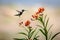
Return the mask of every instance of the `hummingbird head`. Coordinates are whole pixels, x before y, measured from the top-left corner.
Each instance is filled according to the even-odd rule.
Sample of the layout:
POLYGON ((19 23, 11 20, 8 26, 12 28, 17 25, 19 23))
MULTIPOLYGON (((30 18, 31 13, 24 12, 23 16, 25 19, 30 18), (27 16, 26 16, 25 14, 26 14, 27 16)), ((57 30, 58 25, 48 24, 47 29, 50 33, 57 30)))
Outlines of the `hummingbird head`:
POLYGON ((23 9, 22 12, 27 11, 23 9))

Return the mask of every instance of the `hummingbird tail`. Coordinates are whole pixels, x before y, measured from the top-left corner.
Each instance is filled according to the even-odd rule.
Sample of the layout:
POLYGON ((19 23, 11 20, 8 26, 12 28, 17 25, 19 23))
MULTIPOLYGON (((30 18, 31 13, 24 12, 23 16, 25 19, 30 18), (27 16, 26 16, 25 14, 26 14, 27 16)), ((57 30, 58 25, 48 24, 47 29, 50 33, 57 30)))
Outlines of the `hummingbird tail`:
POLYGON ((15 16, 19 16, 17 13, 15 16))

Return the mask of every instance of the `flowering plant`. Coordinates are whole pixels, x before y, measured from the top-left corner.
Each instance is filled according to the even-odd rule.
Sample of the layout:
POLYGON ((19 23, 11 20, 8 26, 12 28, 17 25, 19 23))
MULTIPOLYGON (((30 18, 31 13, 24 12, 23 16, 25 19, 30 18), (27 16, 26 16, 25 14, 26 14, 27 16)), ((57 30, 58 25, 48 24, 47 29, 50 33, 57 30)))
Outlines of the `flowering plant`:
MULTIPOLYGON (((21 34, 26 36, 26 38, 21 38, 22 39, 14 38, 15 40, 40 40, 38 39, 39 36, 37 35, 38 33, 36 33, 35 35, 34 34, 35 33, 37 28, 34 29, 30 26, 30 21, 28 20, 24 23, 25 24, 25 27, 24 27, 27 32, 27 33, 24 32, 19 32, 19 34, 21 34), (35 36, 33 37, 33 35, 35 36), (26 28, 28 28, 26 29, 26 28), (33 38, 32 37, 33 37, 33 38)), ((23 23, 23 22, 22 23, 23 23)), ((20 23, 19 23, 20 24, 20 23)))
MULTIPOLYGON (((38 14, 40 16, 37 16, 37 19, 41 25, 36 25, 40 27, 39 31, 45 36, 45 40, 53 40, 59 33, 60 35, 60 32, 57 33, 52 36, 52 34, 49 34, 49 32, 51 28, 53 25, 51 25, 48 29, 47 26, 48 28, 49 17, 47 20, 47 16, 46 14, 44 18, 43 16, 45 15, 42 14, 44 10, 44 8, 39 8, 38 12, 39 10, 39 12, 35 14, 37 15, 38 14)), ((33 16, 33 18, 34 18, 34 17, 33 16)))
MULTIPOLYGON (((51 28, 53 25, 51 25, 48 29, 47 26, 48 28, 49 18, 47 19, 46 20, 47 16, 46 14, 45 17, 43 13, 44 9, 45 8, 39 8, 37 12, 33 15, 32 16, 31 20, 33 21, 38 20, 41 25, 38 25, 37 24, 37 28, 39 26, 39 29, 37 30, 40 30, 36 32, 39 32, 40 31, 45 37, 45 40, 53 40, 59 33, 60 35, 60 32, 57 33, 52 36, 53 35, 49 34, 49 32, 51 28), (43 18, 43 16, 44 16, 44 17, 43 18)), ((30 25, 30 22, 31 24, 30 20, 28 20, 23 24, 25 24, 25 25, 28 29, 29 30, 25 29, 27 32, 28 33, 20 32, 18 33, 21 34, 22 34, 28 37, 24 38, 21 39, 15 38, 15 40, 39 40, 38 37, 39 37, 38 33, 36 33, 34 37, 32 39, 32 37, 36 31, 36 27, 34 30, 30 25)), ((18 24, 24 23, 22 21, 21 23, 18 24)))

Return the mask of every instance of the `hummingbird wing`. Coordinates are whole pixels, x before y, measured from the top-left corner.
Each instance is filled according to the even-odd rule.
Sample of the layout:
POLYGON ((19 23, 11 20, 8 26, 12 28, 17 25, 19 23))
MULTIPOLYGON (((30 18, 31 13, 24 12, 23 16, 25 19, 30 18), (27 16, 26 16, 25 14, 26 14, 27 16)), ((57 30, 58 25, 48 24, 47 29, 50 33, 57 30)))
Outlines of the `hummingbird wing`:
POLYGON ((21 12, 17 10, 15 10, 18 12, 21 12))
POLYGON ((14 15, 17 16, 21 16, 18 14, 14 15))
POLYGON ((21 11, 15 10, 19 13, 14 16, 20 16, 20 12, 21 11))

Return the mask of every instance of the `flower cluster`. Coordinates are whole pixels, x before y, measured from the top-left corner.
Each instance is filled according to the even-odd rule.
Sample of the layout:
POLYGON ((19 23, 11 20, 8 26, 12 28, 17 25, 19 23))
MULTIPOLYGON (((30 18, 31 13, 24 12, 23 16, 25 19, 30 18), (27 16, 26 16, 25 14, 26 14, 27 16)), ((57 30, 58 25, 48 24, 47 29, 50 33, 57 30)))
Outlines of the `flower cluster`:
POLYGON ((44 14, 42 14, 44 10, 44 8, 39 8, 37 12, 33 15, 32 16, 33 18, 38 19, 40 15, 41 16, 44 14))
MULTIPOLYGON (((38 10, 34 15, 33 13, 32 18, 36 19, 36 21, 39 17, 40 16, 44 15, 42 14, 44 10, 44 8, 38 8, 38 10)), ((24 24, 26 25, 24 26, 29 26, 31 22, 29 21, 31 20, 27 20, 24 24)), ((24 23, 22 22, 18 24, 20 24, 20 25, 24 23)))
POLYGON ((26 26, 30 25, 30 21, 28 19, 25 23, 25 27, 26 26))

